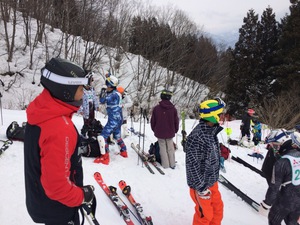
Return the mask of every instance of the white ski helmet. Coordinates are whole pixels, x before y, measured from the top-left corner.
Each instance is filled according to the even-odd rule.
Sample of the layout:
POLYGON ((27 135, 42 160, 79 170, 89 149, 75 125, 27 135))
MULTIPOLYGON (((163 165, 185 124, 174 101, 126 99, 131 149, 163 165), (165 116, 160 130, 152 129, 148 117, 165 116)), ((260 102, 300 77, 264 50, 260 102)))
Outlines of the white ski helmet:
POLYGON ((292 143, 296 145, 297 145, 298 148, 300 148, 300 133, 296 131, 291 134, 292 143))
POLYGON ((110 75, 110 76, 106 78, 106 82, 105 83, 107 87, 117 88, 115 87, 117 87, 119 82, 117 77, 116 77, 112 75, 110 75))
POLYGON ((272 130, 270 134, 266 137, 265 142, 265 143, 269 144, 267 143, 273 143, 282 144, 287 141, 290 140, 291 140, 290 133, 289 134, 286 130, 282 129, 274 129, 276 130, 272 130))

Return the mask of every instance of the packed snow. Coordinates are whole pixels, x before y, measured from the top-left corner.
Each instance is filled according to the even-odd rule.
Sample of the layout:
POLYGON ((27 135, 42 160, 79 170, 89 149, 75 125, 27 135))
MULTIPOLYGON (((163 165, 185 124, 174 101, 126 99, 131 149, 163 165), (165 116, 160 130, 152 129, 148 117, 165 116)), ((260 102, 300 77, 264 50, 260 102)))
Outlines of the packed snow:
MULTIPOLYGON (((125 180, 131 187, 133 196, 143 207, 145 215, 151 216, 154 225, 188 225, 193 223, 194 205, 189 195, 189 189, 186 182, 185 165, 185 154, 180 143, 181 139, 181 126, 174 140, 178 147, 176 151, 176 169, 163 169, 166 175, 162 175, 153 168, 155 174, 150 174, 130 146, 131 142, 141 144, 147 153, 150 145, 156 141, 149 123, 132 122, 129 118, 128 127, 133 126, 138 132, 141 126, 142 134, 145 128, 145 140, 133 134, 124 139, 127 146, 129 157, 124 158, 116 154, 119 150, 117 145, 110 146, 110 164, 106 165, 93 163, 93 158, 83 158, 84 180, 85 185, 89 184, 94 185, 97 202, 96 218, 101 225, 110 225, 125 224, 115 207, 94 179, 93 174, 97 171, 101 173, 106 183, 118 188, 118 193, 134 213, 134 209, 129 203, 118 187, 118 181, 125 180)), ((34 224, 26 210, 25 201, 24 173, 23 162, 23 142, 15 141, 0 157, 0 168, 1 186, 0 197, 1 201, 0 208, 0 218, 1 224, 10 225, 15 225, 19 224, 30 225, 34 224)), ((224 217, 221 225, 267 225, 267 218, 259 214, 235 194, 219 184, 224 204, 224 217)), ((267 182, 263 177, 231 159, 225 161, 226 173, 221 173, 230 181, 249 196, 259 203, 263 200, 267 187, 267 182)), ((231 155, 238 156, 259 169, 261 168, 263 161, 246 155, 258 150, 265 156, 267 151, 264 144, 260 144, 256 149, 233 146, 229 145, 231 155)), ((26 112, 22 111, 2 109, 1 120, 0 140, 6 140, 6 129, 12 121, 16 121, 20 124, 26 120, 26 112)), ((226 122, 222 125, 225 129, 219 134, 219 141, 228 146, 226 138, 238 139, 240 135, 239 125, 241 121, 226 122), (233 130, 229 137, 225 130, 233 130)), ((83 120, 80 115, 74 114, 73 120, 78 130, 82 128, 83 120)), ((186 130, 188 134, 198 121, 186 119, 186 130)), ((107 118, 97 111, 96 117, 105 125, 107 118)), ((267 136, 267 130, 263 128, 263 137, 267 136)), ((134 224, 139 224, 132 214, 134 224)))

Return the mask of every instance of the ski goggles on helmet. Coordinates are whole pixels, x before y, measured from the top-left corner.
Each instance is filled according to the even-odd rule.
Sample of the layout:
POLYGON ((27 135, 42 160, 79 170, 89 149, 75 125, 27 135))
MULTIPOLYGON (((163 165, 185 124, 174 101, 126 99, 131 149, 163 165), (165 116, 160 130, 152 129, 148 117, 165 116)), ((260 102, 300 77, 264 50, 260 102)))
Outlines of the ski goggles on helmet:
POLYGON ((70 77, 62 76, 48 70, 49 69, 44 68, 43 70, 42 68, 42 76, 56 83, 62 84, 65 85, 82 85, 84 86, 89 85, 91 84, 92 76, 89 72, 85 77, 70 77))

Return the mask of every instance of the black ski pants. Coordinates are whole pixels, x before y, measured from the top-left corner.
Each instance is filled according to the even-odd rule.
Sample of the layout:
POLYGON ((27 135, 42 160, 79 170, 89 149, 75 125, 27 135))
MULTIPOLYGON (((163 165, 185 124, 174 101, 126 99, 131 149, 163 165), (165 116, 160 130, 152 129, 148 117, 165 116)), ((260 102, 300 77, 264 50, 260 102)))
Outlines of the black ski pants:
POLYGON ((281 222, 284 221, 286 225, 298 225, 297 220, 299 219, 300 213, 300 202, 298 202, 294 199, 293 201, 283 200, 284 199, 279 199, 279 200, 275 202, 271 208, 268 216, 269 224, 270 225, 281 225, 281 222))

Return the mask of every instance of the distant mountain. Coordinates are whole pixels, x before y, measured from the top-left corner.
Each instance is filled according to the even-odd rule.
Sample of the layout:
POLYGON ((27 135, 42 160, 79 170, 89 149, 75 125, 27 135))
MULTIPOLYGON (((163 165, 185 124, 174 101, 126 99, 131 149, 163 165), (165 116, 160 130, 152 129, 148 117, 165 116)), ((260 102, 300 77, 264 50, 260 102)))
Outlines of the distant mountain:
POLYGON ((213 39, 217 46, 223 46, 227 48, 230 47, 234 48, 235 44, 238 40, 239 35, 238 31, 234 30, 219 34, 212 34, 208 33, 207 35, 211 37, 213 39))

